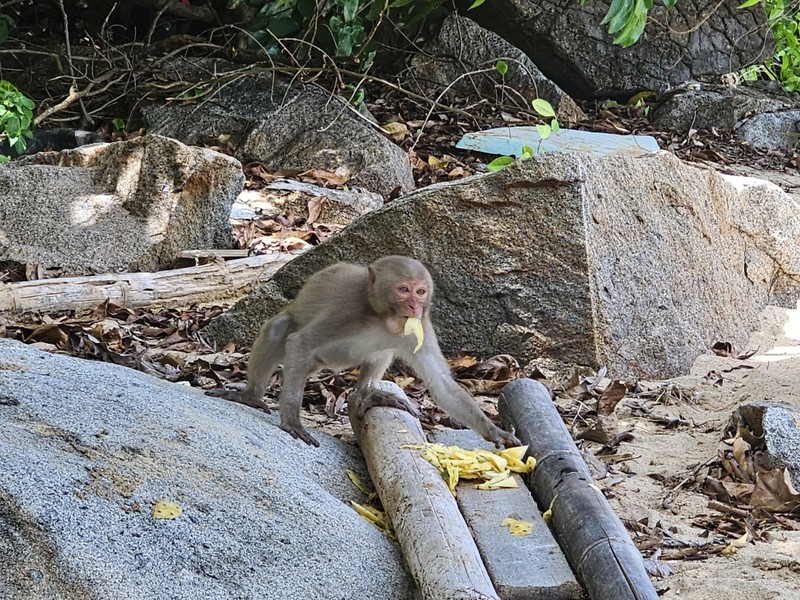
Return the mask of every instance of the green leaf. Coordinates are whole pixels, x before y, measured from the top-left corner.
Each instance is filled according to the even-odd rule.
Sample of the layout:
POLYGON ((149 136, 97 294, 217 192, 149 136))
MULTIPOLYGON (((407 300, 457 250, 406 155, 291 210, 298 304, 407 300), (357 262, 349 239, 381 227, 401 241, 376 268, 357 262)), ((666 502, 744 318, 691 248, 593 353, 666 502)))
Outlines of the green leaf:
POLYGON ((501 60, 498 60, 495 65, 495 69, 501 76, 505 76, 508 71, 508 67, 507 63, 501 60))
POLYGON ((510 156, 501 156, 488 163, 487 167, 490 172, 496 172, 515 162, 514 158, 510 156))
POLYGON ((532 106, 535 111, 540 115, 544 117, 556 117, 555 112, 552 106, 548 101, 541 98, 537 98, 532 101, 532 106))
POLYGON ((124 130, 125 128, 125 122, 123 119, 119 118, 114 118, 111 122, 111 123, 115 130, 120 131, 124 130))
POLYGON ((550 125, 544 124, 536 124, 536 128, 541 140, 545 140, 551 136, 552 130, 550 125))
POLYGON ((299 25, 292 17, 272 17, 263 28, 269 31, 274 36, 278 38, 290 36, 298 32, 299 30, 299 25))
POLYGON ((474 1, 467 10, 471 10, 476 8, 482 5, 485 1, 486 0, 474 0, 474 1))
POLYGON ((0 165, 4 164, 10 161, 11 160, 10 157, 2 154, 0 154, 0 165))
POLYGON ((524 145, 522 147, 522 152, 520 156, 520 158, 525 159, 533 157, 535 155, 535 151, 530 146, 524 145))
POLYGON ((550 123, 550 126, 553 133, 559 133, 560 129, 560 125, 557 119, 552 119, 550 123))
POLYGON ((354 19, 359 6, 358 0, 344 0, 343 7, 343 13, 344 19, 346 23, 351 23, 354 19))
MULTIPOLYGON (((663 3, 667 10, 671 10, 675 5, 677 1, 678 0, 663 0, 663 3)), ((761 0, 757 0, 755 1, 759 1, 761 0)))
POLYGON ((742 9, 751 7, 761 3, 762 0, 745 0, 745 2, 736 7, 739 9, 742 9))

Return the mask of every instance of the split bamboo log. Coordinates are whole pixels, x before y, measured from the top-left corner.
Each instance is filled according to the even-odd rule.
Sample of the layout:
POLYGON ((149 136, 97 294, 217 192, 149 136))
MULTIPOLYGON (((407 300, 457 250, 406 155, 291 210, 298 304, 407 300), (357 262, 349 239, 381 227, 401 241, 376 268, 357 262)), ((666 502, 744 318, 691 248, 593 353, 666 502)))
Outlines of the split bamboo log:
MULTIPOLYGON (((402 447, 408 444, 424 444, 426 440, 418 420, 406 412, 393 408, 377 407, 367 411, 362 422, 356 418, 358 399, 354 399, 349 409, 351 423, 366 460, 371 477, 385 510, 392 523, 408 567, 426 600, 499 600, 469 530, 450 491, 437 470, 420 456, 420 450, 402 447)), ((380 386, 386 391, 400 395, 405 394, 396 384, 385 381, 380 386)))
POLYGON ((529 481, 529 486, 542 508, 552 510, 550 525, 567 559, 593 600, 657 600, 658 596, 646 572, 642 558, 623 525, 593 480, 570 435, 551 399, 549 391, 540 383, 530 379, 519 379, 504 387, 497 405, 504 423, 513 424, 515 432, 536 459, 537 465, 529 481))
POLYGON ((108 274, 92 276, 46 279, 4 284, 0 281, 0 312, 20 312, 37 311, 54 312, 91 309, 107 300, 124 307, 135 308, 155 305, 166 306, 178 306, 201 302, 212 302, 233 298, 244 293, 247 287, 263 283, 288 262, 293 259, 294 255, 282 253, 256 256, 224 262, 220 260, 198 266, 155 272, 108 274))

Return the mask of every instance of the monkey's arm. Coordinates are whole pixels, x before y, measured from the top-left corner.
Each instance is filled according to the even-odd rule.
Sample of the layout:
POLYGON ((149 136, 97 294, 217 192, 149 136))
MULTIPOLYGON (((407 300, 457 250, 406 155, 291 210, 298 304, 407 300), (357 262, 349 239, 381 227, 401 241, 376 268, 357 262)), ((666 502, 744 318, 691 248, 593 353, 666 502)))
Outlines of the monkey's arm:
POLYGON ((442 354, 432 328, 428 331, 426 327, 425 342, 419 352, 405 357, 417 375, 422 378, 428 388, 435 403, 456 420, 472 429, 497 446, 516 446, 522 444, 514 435, 494 425, 482 411, 473 397, 468 393, 453 379, 446 361, 442 354))

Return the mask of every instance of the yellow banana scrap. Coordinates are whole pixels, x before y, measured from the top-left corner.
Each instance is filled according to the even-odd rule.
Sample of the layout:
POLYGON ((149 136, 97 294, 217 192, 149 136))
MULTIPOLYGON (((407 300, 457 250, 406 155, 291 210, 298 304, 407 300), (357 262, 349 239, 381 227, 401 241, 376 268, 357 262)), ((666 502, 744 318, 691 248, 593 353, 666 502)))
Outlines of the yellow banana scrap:
POLYGON ((554 503, 558 496, 558 494, 556 494, 551 501, 549 508, 542 514, 544 522, 549 525, 552 519, 554 503))
POLYGON ((351 470, 346 471, 347 476, 356 488, 364 494, 368 496, 372 494, 372 490, 369 489, 355 472, 351 470))
POLYGON ((488 490, 504 488, 517 488, 518 486, 517 482, 511 475, 510 470, 505 470, 486 482, 478 485, 478 489, 488 490))
POLYGON ((508 517, 501 521, 501 526, 508 528, 511 535, 514 536, 527 536, 532 534, 533 523, 508 517))
POLYGON ((392 539, 395 539, 393 530, 384 513, 376 508, 359 504, 351 500, 351 505, 357 513, 370 523, 392 539))
POLYGON ((168 500, 160 500, 155 503, 152 514, 153 519, 173 519, 179 516, 182 512, 181 507, 175 502, 168 500))
POLYGON ((424 338, 424 333, 421 321, 419 318, 413 317, 408 317, 404 327, 404 335, 407 336, 413 334, 416 336, 417 343, 413 352, 417 353, 423 344, 424 338))
POLYGON ((454 495, 456 485, 460 479, 484 480, 477 488, 488 490, 506 488, 517 488, 518 484, 510 472, 527 473, 532 471, 536 463, 533 457, 523 460, 528 447, 523 446, 496 451, 482 449, 468 450, 455 446, 446 446, 439 443, 433 444, 416 444, 404 445, 403 448, 422 450, 421 456, 441 472, 443 478, 454 495))

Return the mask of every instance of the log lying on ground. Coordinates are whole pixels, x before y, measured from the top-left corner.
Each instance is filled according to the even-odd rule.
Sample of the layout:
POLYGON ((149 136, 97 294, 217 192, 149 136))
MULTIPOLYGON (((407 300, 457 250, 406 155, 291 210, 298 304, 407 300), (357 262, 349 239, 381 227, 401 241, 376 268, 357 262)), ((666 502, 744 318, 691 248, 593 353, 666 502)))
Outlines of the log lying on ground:
POLYGON ((37 280, 6 284, 0 283, 0 312, 59 311, 91 309, 107 300, 122 306, 133 308, 156 305, 186 305, 199 302, 211 302, 229 299, 241 294, 249 286, 263 283, 285 264, 293 259, 294 255, 282 253, 256 256, 224 262, 220 260, 199 266, 149 273, 129 273, 37 280))
POLYGON ((551 526, 568 561, 593 600, 657 600, 658 596, 646 572, 641 555, 631 540, 625 528, 595 484, 569 433, 551 400, 550 393, 542 384, 530 379, 519 379, 504 387, 497 405, 504 423, 513 425, 517 436, 529 447, 529 453, 537 459, 537 465, 528 483, 541 506, 552 508, 551 526))
MULTIPOLYGON (((502 600, 579 600, 582 596, 582 590, 545 522, 533 498, 522 482, 522 477, 514 474, 520 488, 512 489, 479 490, 476 483, 460 481, 457 488, 457 503, 472 534, 495 587, 502 600), (531 534, 526 536, 514 536, 500 524, 507 517, 531 522, 533 526, 531 534)), ((493 449, 492 445, 470 430, 445 430, 435 432, 430 436, 434 442, 457 446, 469 450, 476 448, 493 449)))
MULTIPOLYGON (((424 444, 426 440, 418 420, 407 413, 394 408, 376 407, 367 412, 362 423, 355 416, 359 402, 356 398, 349 409, 351 423, 365 457, 370 474, 385 510, 391 520, 410 572, 417 582, 424 598, 431 600, 499 600, 471 535, 460 513, 454 498, 437 470, 420 456, 420 450, 401 448, 407 444, 424 444)), ((380 386, 385 390, 400 395, 405 393, 395 384, 383 381, 380 386)))

